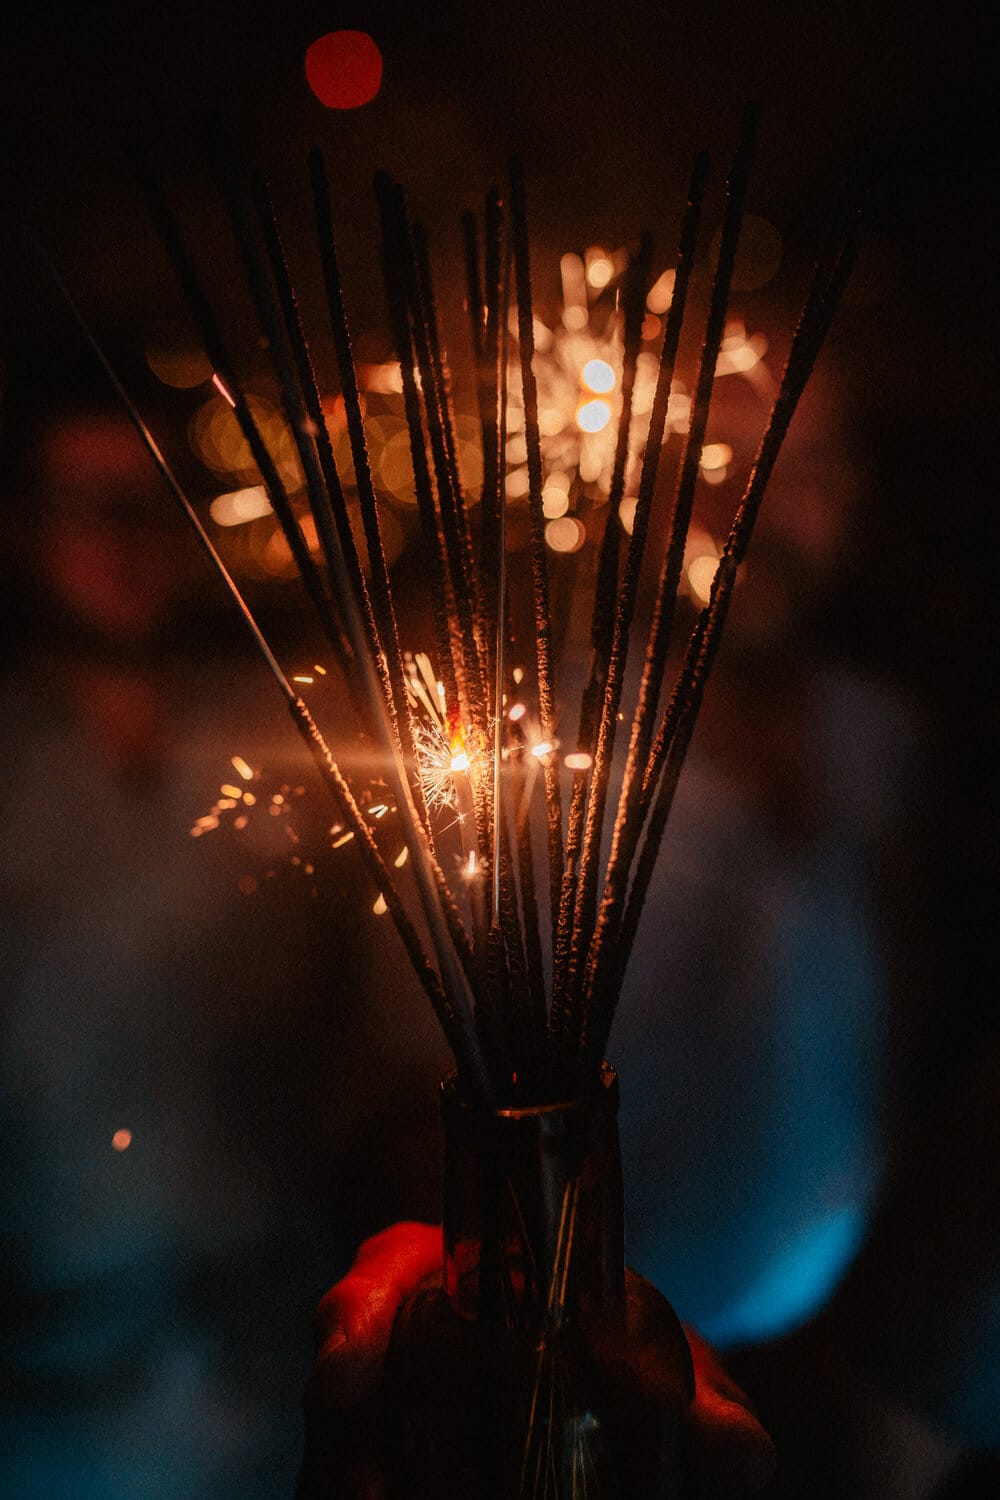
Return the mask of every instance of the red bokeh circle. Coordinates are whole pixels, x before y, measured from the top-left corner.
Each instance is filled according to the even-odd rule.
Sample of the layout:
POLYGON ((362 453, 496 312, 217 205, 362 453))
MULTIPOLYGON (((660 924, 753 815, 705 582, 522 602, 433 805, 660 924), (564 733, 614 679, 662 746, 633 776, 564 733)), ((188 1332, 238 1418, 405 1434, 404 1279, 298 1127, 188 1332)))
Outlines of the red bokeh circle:
POLYGON ((354 109, 371 101, 379 90, 382 74, 382 56, 370 34, 352 30, 339 30, 320 37, 308 47, 305 58, 306 77, 312 91, 326 108, 343 110, 354 109))

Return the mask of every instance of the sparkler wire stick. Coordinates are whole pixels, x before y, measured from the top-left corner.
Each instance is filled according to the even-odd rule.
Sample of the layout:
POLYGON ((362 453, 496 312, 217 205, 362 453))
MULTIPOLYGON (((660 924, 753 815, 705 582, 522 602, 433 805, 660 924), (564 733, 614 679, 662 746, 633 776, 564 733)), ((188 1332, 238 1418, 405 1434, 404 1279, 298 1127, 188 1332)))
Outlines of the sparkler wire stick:
MULTIPOLYGON (((409 766, 417 766, 411 708, 405 682, 405 672, 375 496, 335 240, 328 182, 322 152, 316 147, 309 154, 308 165, 330 326, 340 378, 371 576, 371 596, 380 640, 385 654, 405 762, 409 766)), ((416 803, 433 850, 433 837, 418 775, 410 777, 416 803)))
MULTIPOLYGON (((285 363, 291 357, 307 422, 297 421, 296 403, 287 411, 308 479, 313 462, 311 436, 322 475, 323 485, 307 484, 310 502, 325 557, 332 576, 331 555, 339 545, 353 597, 359 607, 369 650, 381 680, 382 696, 394 734, 398 734, 396 709, 386 663, 331 446, 329 432, 275 216, 269 188, 262 173, 251 173, 250 193, 259 224, 281 314, 280 332, 269 299, 266 320, 275 363, 285 363), (310 457, 305 459, 302 448, 307 447, 310 457)), ((250 278, 257 286, 264 286, 263 268, 256 260, 256 249, 248 225, 238 237, 254 260, 250 278)), ((281 386, 293 389, 289 371, 281 386)))
MULTIPOLYGON (((412 718, 375 501, 334 239, 328 189, 321 152, 310 152, 309 168, 313 189, 318 238, 332 332, 340 372, 373 585, 371 597, 367 593, 359 565, 355 576, 362 601, 369 600, 369 631, 380 648, 377 656, 393 729, 405 767, 417 765, 412 718)), ((433 835, 419 779, 415 774, 409 783, 418 819, 427 842, 432 870, 449 932, 470 984, 473 978, 472 950, 455 901, 436 858, 433 835)), ((340 500, 340 510, 353 549, 353 541, 320 404, 304 338, 300 328, 301 355, 306 367, 302 386, 315 391, 314 423, 323 431, 328 452, 327 465, 340 500)), ((275 223, 273 231, 277 258, 283 259, 275 223)), ((273 223, 269 199, 262 203, 273 223)), ((298 326, 294 304, 291 311, 298 326)))
MULTIPOLYGON (((267 186, 261 174, 253 174, 251 187, 283 318, 280 323, 272 300, 255 292, 258 307, 269 334, 290 421, 297 438, 306 473, 311 505, 331 573, 336 578, 338 543, 345 564, 352 602, 359 608, 373 662, 376 666, 393 746, 405 770, 406 761, 386 653, 382 647, 333 456, 319 394, 267 186), (297 409, 289 353, 294 364, 306 409, 304 413, 297 409), (308 442, 310 426, 323 482, 315 480, 313 450, 308 442), (335 535, 330 524, 331 513, 336 526, 335 535)), ((455 901, 435 857, 424 805, 418 801, 407 779, 421 831, 427 842, 431 869, 451 939, 459 955, 468 981, 473 982, 472 951, 455 901)), ((257 260, 248 225, 245 252, 253 281, 258 289, 267 286, 263 265, 257 260)), ((405 686, 401 691, 405 717, 405 686)), ((364 694, 360 704, 368 706, 364 694)))
POLYGON ((481 624, 478 579, 475 569, 465 496, 459 466, 450 375, 439 332, 426 231, 420 222, 413 224, 412 239, 418 292, 426 331, 430 368, 433 373, 444 447, 451 484, 451 498, 457 535, 457 555, 464 589, 471 603, 473 634, 476 644, 480 678, 484 679, 480 690, 485 698, 486 650, 481 624))
MULTIPOLYGON (((544 740, 554 745, 556 740, 555 698, 550 619, 549 587, 542 501, 542 470, 536 382, 533 367, 534 341, 525 183, 520 163, 514 159, 510 164, 512 241, 516 276, 519 354, 522 381, 529 480, 530 547, 535 614, 537 682, 541 728, 544 740)), ((554 927, 558 913, 563 859, 563 838, 561 796, 558 761, 551 752, 543 760, 548 835, 550 920, 554 927)))
POLYGON ((401 282, 400 263, 402 248, 401 207, 398 188, 385 173, 378 173, 375 180, 375 189, 381 216, 383 252, 383 272, 394 341, 401 370, 405 413, 409 437, 419 518, 431 574, 431 595, 437 641, 438 666, 449 702, 458 702, 458 680, 447 605, 448 587, 443 545, 435 509, 431 476, 426 454, 420 398, 415 376, 415 359, 405 290, 401 282))
POLYGON ((291 506, 286 489, 239 382, 235 379, 230 359, 216 319, 201 286, 195 267, 174 217, 155 178, 144 167, 140 169, 140 183, 156 227, 203 341, 209 358, 233 406, 234 414, 259 470, 266 491, 310 599, 345 677, 350 681, 353 669, 353 654, 340 622, 336 619, 327 592, 291 506))
MULTIPOLYGON (((592 655, 588 679, 581 696, 577 748, 593 758, 603 702, 607 699, 609 710, 618 711, 614 685, 608 689, 608 678, 614 641, 620 546, 622 527, 618 512, 623 495, 634 389, 652 247, 650 236, 644 234, 637 252, 630 256, 626 278, 624 316, 622 402, 607 517, 601 544, 595 588, 591 632, 592 655)), ((577 881, 577 859, 582 844, 591 766, 574 774, 568 818, 559 911, 554 933, 554 994, 555 1030, 561 1029, 565 983, 571 951, 571 921, 577 881)), ((627 609, 628 619, 624 631, 626 650, 631 610, 627 609)))
POLYGON ((584 1039, 587 1067, 603 1052, 626 966, 710 670, 722 633, 739 566, 745 557, 766 488, 798 402, 808 380, 852 268, 860 240, 861 216, 856 214, 829 255, 821 259, 797 325, 779 389, 745 491, 716 572, 708 603, 701 612, 657 739, 644 792, 643 808, 652 809, 625 909, 623 878, 613 879, 610 870, 588 967, 597 1022, 593 1036, 584 1039))
POLYGON ((459 1064, 474 1087, 488 1091, 476 1045, 470 1047, 468 1032, 430 963, 365 820, 324 739, 305 705, 292 688, 243 596, 216 549, 188 497, 170 467, 149 428, 46 250, 29 230, 20 225, 20 230, 38 257, 108 379, 114 391, 169 490, 232 599, 288 705, 293 720, 309 747, 322 777, 359 840, 364 857, 392 915, 417 975, 433 1006, 459 1064))
POLYGON ((486 194, 484 219, 484 272, 485 320, 482 337, 482 358, 479 368, 478 388, 483 450, 483 474, 480 551, 483 577, 481 590, 485 637, 491 653, 490 670, 496 675, 495 632, 498 617, 496 591, 501 565, 501 550, 497 542, 500 508, 504 502, 503 480, 499 477, 506 436, 504 428, 497 427, 500 408, 500 380, 505 377, 506 365, 499 365, 498 339, 506 336, 506 291, 503 212, 498 192, 493 188, 486 194))
MULTIPOLYGON (((415 883, 438 963, 442 985, 450 1000, 462 1032, 462 1055, 470 1069, 470 1084, 484 1097, 490 1094, 488 1078, 475 1031, 470 994, 460 952, 452 944, 446 907, 442 903, 432 854, 412 796, 398 738, 391 723, 383 695, 383 682, 368 646, 362 612, 334 532, 328 560, 332 584, 356 658, 362 693, 374 711, 374 728, 385 757, 385 768, 412 860, 415 883)), ((269 338, 284 401, 296 435, 314 515, 330 500, 324 491, 324 478, 314 447, 308 440, 308 419, 301 405, 280 314, 253 236, 242 214, 237 190, 234 223, 238 233, 246 227, 241 246, 251 280, 255 300, 269 338)))
MULTIPOLYGON (((437 486, 438 508, 461 643, 461 655, 471 729, 484 747, 487 737, 487 701, 471 567, 471 551, 465 519, 464 501, 447 410, 447 396, 442 365, 434 350, 435 320, 424 236, 418 225, 411 226, 403 204, 401 242, 405 249, 404 274, 410 304, 415 348, 437 486)), ((482 840, 488 836, 488 812, 477 805, 477 822, 482 840)))
MULTIPOLYGON (((676 488, 668 544, 661 568, 636 711, 620 795, 610 860, 611 864, 622 858, 622 850, 634 845, 640 833, 634 811, 653 732, 653 724, 663 676, 687 534, 721 340, 755 140, 758 110, 754 104, 744 109, 739 141, 727 182, 722 234, 714 275, 689 427, 676 488)), ((596 916, 600 821, 589 817, 575 912, 570 984, 579 988, 596 916)), ((577 1021, 585 1026, 584 1005, 577 1006, 577 1021)), ((610 763, 603 777, 606 785, 610 763)))
MULTIPOLYGON (((708 168, 707 157, 700 153, 693 163, 687 203, 678 245, 673 296, 667 316, 645 446, 633 525, 615 617, 612 644, 604 688, 592 779, 598 767, 610 767, 629 641, 665 429, 677 353, 686 310, 708 168)), ((568 862, 555 944, 556 959, 553 988, 552 1029, 557 1035, 565 1036, 569 1022, 571 999, 567 977, 574 934, 573 921, 577 872, 568 862)))

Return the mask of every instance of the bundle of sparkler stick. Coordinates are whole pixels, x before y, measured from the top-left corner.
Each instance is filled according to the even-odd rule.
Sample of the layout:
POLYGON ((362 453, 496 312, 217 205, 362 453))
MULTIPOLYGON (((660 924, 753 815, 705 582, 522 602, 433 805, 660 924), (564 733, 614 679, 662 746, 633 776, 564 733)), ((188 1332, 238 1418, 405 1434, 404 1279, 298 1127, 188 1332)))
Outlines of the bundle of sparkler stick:
POLYGON ((650 880, 737 578, 777 455, 846 281, 859 237, 859 215, 845 195, 836 210, 798 321, 780 384, 704 608, 695 622, 669 693, 662 685, 753 153, 757 110, 747 107, 729 176, 690 417, 676 478, 668 531, 657 561, 645 557, 674 369, 698 245, 708 166, 702 157, 694 163, 645 439, 631 536, 619 524, 651 249, 646 237, 630 255, 622 290, 623 354, 616 453, 593 602, 591 664, 580 707, 574 772, 565 805, 559 756, 542 754, 546 849, 536 849, 523 733, 507 710, 513 683, 505 486, 509 374, 519 366, 529 487, 532 659, 526 681, 534 685, 542 746, 557 744, 556 684, 542 496, 543 468, 533 361, 533 320, 525 185, 517 163, 510 167, 509 193, 488 192, 482 221, 464 218, 465 273, 483 458, 482 492, 467 495, 458 467, 450 372, 440 336, 426 235, 411 216, 402 189, 386 175, 376 178, 385 289, 400 368, 455 794, 470 851, 460 900, 447 877, 421 771, 413 676, 401 647, 339 268, 325 162, 317 149, 310 154, 309 171, 328 318, 344 401, 367 569, 351 521, 275 212, 264 176, 226 159, 221 177, 235 235, 295 441, 324 566, 317 566, 284 481, 260 433, 185 242, 155 180, 146 180, 154 216, 216 373, 216 383, 231 404, 356 709, 373 770, 384 779, 400 820, 420 910, 412 911, 319 727, 287 677, 146 426, 89 330, 82 325, 158 465, 240 608, 391 917, 454 1053, 461 1085, 472 1100, 496 1105, 548 1102, 578 1095, 596 1082, 650 880), (645 637, 640 687, 607 843, 613 757, 643 561, 656 573, 655 600, 645 637))

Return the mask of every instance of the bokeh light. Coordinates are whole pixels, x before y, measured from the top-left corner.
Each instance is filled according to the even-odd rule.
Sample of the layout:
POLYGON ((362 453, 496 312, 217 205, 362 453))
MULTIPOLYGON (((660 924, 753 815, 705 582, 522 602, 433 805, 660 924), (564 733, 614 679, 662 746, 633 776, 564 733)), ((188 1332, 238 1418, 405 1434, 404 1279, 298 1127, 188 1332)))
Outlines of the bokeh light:
POLYGON ((576 413, 577 424, 583 432, 593 433, 602 432, 611 420, 611 406, 606 400, 595 399, 581 404, 576 413))
POLYGON ((272 508, 265 489, 262 485, 249 487, 220 495, 210 505, 210 515, 217 525, 228 527, 245 524, 270 513, 272 508))
POLYGON ((581 372, 581 381, 588 389, 596 394, 606 394, 613 389, 616 377, 614 369, 606 360, 595 358, 587 361, 581 372))
POLYGON ((566 515, 548 522, 545 529, 545 540, 551 550, 561 553, 573 553, 582 546, 586 535, 584 526, 574 516, 566 515))
POLYGON ((212 378, 212 364, 200 342, 191 331, 177 324, 160 322, 147 332, 144 348, 147 365, 153 374, 164 384, 177 389, 192 389, 212 378))
POLYGON ((382 77, 382 56, 370 34, 353 30, 339 30, 320 37, 308 47, 305 58, 305 74, 312 92, 327 109, 350 110, 369 103, 379 91, 382 77))

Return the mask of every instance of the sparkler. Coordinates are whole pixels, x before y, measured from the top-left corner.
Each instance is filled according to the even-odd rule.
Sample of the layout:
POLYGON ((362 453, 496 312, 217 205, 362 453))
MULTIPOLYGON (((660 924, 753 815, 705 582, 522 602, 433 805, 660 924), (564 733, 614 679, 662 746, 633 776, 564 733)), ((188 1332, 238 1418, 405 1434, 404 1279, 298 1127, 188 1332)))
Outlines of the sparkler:
POLYGON ((51 262, 49 272, 104 366, 159 469, 243 616, 336 803, 341 837, 356 841, 455 1053, 461 1088, 483 1103, 539 1103, 573 1095, 597 1077, 649 880, 740 565, 778 451, 846 280, 858 236, 857 215, 840 214, 805 306, 750 480, 665 709, 658 708, 714 379, 724 367, 728 293, 753 153, 756 113, 748 108, 726 191, 726 210, 667 544, 661 563, 639 697, 606 867, 601 866, 613 753, 661 450, 667 430, 675 365, 695 263, 707 165, 695 162, 654 381, 642 345, 652 256, 647 238, 628 259, 623 282, 620 365, 593 355, 588 393, 611 413, 609 371, 618 408, 593 609, 591 666, 566 767, 573 774, 565 813, 547 551, 544 459, 536 371, 527 206, 523 172, 512 163, 507 202, 494 189, 486 197, 482 234, 472 214, 463 221, 465 263, 483 466, 482 493, 467 497, 460 476, 449 367, 440 335, 427 241, 399 186, 383 175, 376 180, 389 317, 398 357, 418 512, 435 622, 435 661, 402 653, 335 244, 333 211, 321 152, 312 151, 308 165, 330 332, 339 372, 368 566, 366 578, 335 461, 306 330, 265 181, 225 161, 220 178, 258 317, 268 341, 324 561, 320 570, 239 381, 184 241, 155 183, 146 181, 154 217, 213 363, 219 388, 233 408, 356 709, 372 762, 400 819, 404 847, 394 862, 412 866, 430 957, 351 788, 51 262), (515 331, 521 426, 530 526, 530 652, 515 708, 510 646, 513 630, 505 529, 509 432, 508 339, 515 331), (540 770, 545 811, 547 879, 537 879, 530 766, 540 770), (459 882, 445 873, 439 852, 457 813, 462 851, 459 882), (619 517, 631 468, 642 460, 628 540, 619 517), (533 696, 534 756, 520 709, 533 696))

